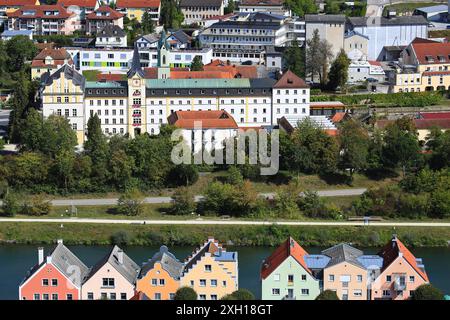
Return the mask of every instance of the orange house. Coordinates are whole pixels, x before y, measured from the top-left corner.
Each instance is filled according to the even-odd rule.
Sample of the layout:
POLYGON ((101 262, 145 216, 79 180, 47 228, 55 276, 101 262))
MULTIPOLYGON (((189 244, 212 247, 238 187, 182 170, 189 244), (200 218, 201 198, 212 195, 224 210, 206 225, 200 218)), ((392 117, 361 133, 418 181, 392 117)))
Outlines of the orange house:
POLYGON ((381 272, 372 285, 372 299, 377 300, 381 299, 390 300, 403 300, 408 299, 413 295, 416 288, 421 285, 429 283, 428 277, 421 259, 415 257, 395 235, 394 235, 391 241, 384 246, 378 254, 383 258, 383 266, 381 272))
POLYGON ((140 295, 144 295, 153 300, 173 300, 174 297, 177 290, 180 286, 180 279, 183 269, 183 264, 175 258, 173 254, 169 252, 167 247, 163 245, 157 253, 146 263, 142 267, 136 283, 136 290, 140 295))
POLYGON ((77 300, 81 299, 81 284, 88 274, 89 270, 87 266, 76 257, 68 248, 63 245, 62 240, 58 240, 58 244, 51 254, 44 259, 44 252, 43 248, 38 248, 38 262, 28 273, 22 282, 19 287, 19 300, 77 300))

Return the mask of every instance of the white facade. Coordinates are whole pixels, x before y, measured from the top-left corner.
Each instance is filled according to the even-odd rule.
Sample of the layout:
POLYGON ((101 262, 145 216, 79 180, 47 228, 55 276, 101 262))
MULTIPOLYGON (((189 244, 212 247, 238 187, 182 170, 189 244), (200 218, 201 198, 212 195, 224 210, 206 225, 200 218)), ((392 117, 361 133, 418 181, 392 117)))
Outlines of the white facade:
POLYGON ((383 81, 385 77, 385 73, 382 67, 374 62, 364 61, 352 61, 349 67, 348 72, 348 82, 350 83, 363 82, 369 79, 375 79, 379 81, 383 81))
POLYGON ((182 129, 182 133, 183 139, 190 148, 190 149, 195 154, 204 150, 209 151, 223 149, 223 143, 227 140, 236 136, 237 134, 237 129, 216 129, 182 129))
POLYGON ((98 70, 102 72, 125 73, 129 69, 133 54, 133 50, 124 48, 119 49, 107 48, 87 48, 71 47, 66 49, 71 55, 77 70, 82 72, 86 70, 98 70))
POLYGON ((116 47, 127 47, 127 37, 126 35, 122 36, 110 36, 112 37, 97 35, 96 40, 95 46, 98 47, 111 47, 109 48, 116 47))

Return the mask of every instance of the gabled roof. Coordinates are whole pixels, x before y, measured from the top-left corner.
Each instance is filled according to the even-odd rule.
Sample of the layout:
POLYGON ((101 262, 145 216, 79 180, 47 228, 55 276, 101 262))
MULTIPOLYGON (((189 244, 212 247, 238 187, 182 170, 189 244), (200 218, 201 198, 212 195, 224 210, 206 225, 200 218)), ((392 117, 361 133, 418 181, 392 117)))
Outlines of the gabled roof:
POLYGON ((284 0, 241 0, 240 4, 238 5, 243 6, 282 6, 284 2, 284 0))
POLYGON ((383 266, 382 271, 389 267, 393 261, 394 261, 401 255, 408 263, 425 281, 429 281, 428 277, 423 266, 421 267, 417 261, 418 260, 394 234, 392 239, 382 248, 378 254, 379 256, 383 257, 383 266))
POLYGON ((223 1, 224 0, 181 0, 180 3, 180 7, 219 7, 222 5, 223 1))
POLYGON ((97 4, 97 0, 60 0, 56 3, 63 6, 67 8, 67 7, 72 6, 77 6, 83 8, 95 8, 96 4, 97 4))
POLYGON ((117 0, 116 4, 117 8, 159 8, 162 1, 158 0, 117 0))
POLYGON ((70 59, 71 55, 67 52, 67 50, 63 48, 57 49, 47 48, 45 48, 35 56, 33 60, 40 60, 44 59, 49 56, 53 59, 56 60, 61 60, 70 59))
POLYGON ((179 280, 182 274, 183 268, 183 263, 178 260, 172 253, 170 253, 167 247, 163 245, 158 252, 154 254, 152 258, 147 262, 143 264, 138 278, 143 278, 149 271, 153 269, 156 262, 159 262, 164 270, 168 272, 171 277, 176 280, 179 280))
POLYGON ((57 245, 53 250, 49 256, 47 256, 41 264, 36 264, 29 272, 26 276, 22 283, 22 284, 27 280, 33 276, 42 266, 48 262, 55 266, 66 278, 72 280, 72 283, 78 287, 81 287, 81 285, 87 277, 89 272, 89 268, 74 254, 60 241, 57 245))
POLYGON ((138 274, 139 274, 140 267, 129 257, 116 245, 115 245, 110 252, 93 267, 89 274, 89 278, 88 279, 95 275, 98 271, 101 268, 107 263, 116 269, 130 284, 134 284, 138 274), (122 254, 122 264, 119 260, 119 254, 122 254))
POLYGON ((290 70, 287 70, 276 83, 275 82, 274 88, 309 88, 305 81, 296 75, 290 70))
POLYGON ((85 84, 85 78, 71 67, 66 64, 63 65, 63 66, 56 71, 50 75, 47 73, 44 74, 42 78, 42 83, 46 86, 47 86, 53 83, 53 81, 60 78, 61 74, 64 74, 66 79, 70 79, 72 80, 74 85, 79 86, 80 86, 82 90, 84 90, 85 84))
POLYGON ((292 256, 307 272, 311 273, 311 272, 306 263, 304 258, 309 254, 290 236, 286 241, 279 246, 268 258, 264 260, 261 270, 261 278, 265 279, 280 265, 289 257, 292 256))
POLYGON ((328 267, 344 262, 347 262, 355 265, 359 267, 364 268, 364 266, 358 261, 358 257, 363 255, 362 251, 344 243, 342 243, 322 251, 322 255, 323 254, 331 258, 327 266, 328 267))
POLYGON ((32 19, 36 18, 55 19, 66 19, 73 15, 70 13, 61 5, 25 5, 14 11, 6 13, 8 17, 21 18, 32 19), (45 12, 51 12, 55 14, 45 14, 45 12), (25 11, 28 14, 24 14, 25 11))
POLYGON ((423 41, 423 39, 416 38, 411 44, 414 51, 419 64, 431 64, 450 63, 450 43, 443 43, 431 41, 423 41))
POLYGON ((345 23, 346 19, 345 15, 341 15, 323 14, 307 14, 306 13, 305 18, 306 23, 345 23))
POLYGON ((191 37, 184 32, 184 31, 180 29, 181 30, 172 31, 168 37, 173 37, 177 39, 180 42, 184 44, 188 43, 191 41, 191 37))
POLYGON ((108 6, 102 6, 90 13, 86 16, 86 19, 95 20, 114 20, 122 18, 124 14, 117 11, 108 6), (97 15, 98 12, 103 13, 109 13, 109 15, 97 15))
MULTIPOLYGON (((174 125, 177 127, 185 129, 193 129, 195 126, 195 122, 201 122, 202 129, 237 129, 238 125, 232 116, 227 112, 223 110, 213 110, 209 111, 176 111, 169 116, 168 119, 169 124, 174 125)), ((211 246, 215 246, 212 243, 211 246)), ((205 245, 209 246, 210 244, 205 245)))
POLYGON ((104 28, 97 33, 97 37, 125 37, 126 35, 125 31, 117 25, 107 24, 104 28))
POLYGON ((0 6, 19 6, 34 5, 38 1, 36 0, 0 0, 0 6))

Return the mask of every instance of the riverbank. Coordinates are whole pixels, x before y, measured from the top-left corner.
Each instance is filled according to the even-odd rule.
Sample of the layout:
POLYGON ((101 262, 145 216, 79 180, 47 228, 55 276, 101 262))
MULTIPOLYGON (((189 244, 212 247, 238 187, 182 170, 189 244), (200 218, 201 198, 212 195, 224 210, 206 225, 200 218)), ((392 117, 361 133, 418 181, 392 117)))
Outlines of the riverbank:
POLYGON ((378 247, 384 245, 395 232, 407 246, 416 247, 447 247, 450 239, 450 227, 405 227, 367 226, 320 226, 240 225, 182 225, 98 224, 64 223, 63 225, 55 223, 33 223, 1 222, 0 227, 0 243, 33 244, 53 244, 58 239, 64 239, 65 244, 76 245, 108 245, 113 244, 158 246, 162 244, 184 246, 196 246, 201 243, 209 236, 213 236, 220 241, 228 245, 239 246, 276 246, 290 236, 295 237, 303 246, 330 246, 343 242, 351 242, 354 246, 369 247, 378 247))

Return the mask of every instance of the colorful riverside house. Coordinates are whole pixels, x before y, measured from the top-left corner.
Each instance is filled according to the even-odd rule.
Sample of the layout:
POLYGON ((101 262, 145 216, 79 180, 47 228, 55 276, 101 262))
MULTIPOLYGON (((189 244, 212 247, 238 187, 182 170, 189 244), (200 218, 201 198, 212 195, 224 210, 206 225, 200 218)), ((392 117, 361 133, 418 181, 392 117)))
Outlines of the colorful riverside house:
POLYGON ((136 290, 137 294, 136 299, 141 300, 143 296, 153 300, 173 300, 176 292, 180 286, 180 279, 183 269, 183 264, 171 253, 169 251, 167 247, 163 245, 160 249, 148 262, 144 263, 142 267, 136 283, 136 290))
POLYGON ((364 255, 362 251, 355 248, 347 244, 339 244, 323 251, 321 255, 315 255, 322 258, 325 266, 319 266, 322 271, 322 282, 323 290, 331 290, 335 291, 341 300, 367 300, 370 296, 370 290, 373 281, 379 273, 381 268, 383 259, 381 257, 373 255, 364 255))
POLYGON ((130 258, 118 246, 114 246, 108 254, 92 268, 87 279, 82 286, 82 300, 96 300, 100 299, 105 300, 127 300, 133 297, 135 293, 134 289, 135 287, 136 279, 140 269, 138 265, 130 258))
POLYGON ((44 259, 44 248, 38 248, 38 263, 29 271, 19 287, 19 300, 79 300, 81 297, 81 285, 83 281, 87 276, 89 271, 88 267, 80 260, 63 244, 62 240, 58 240, 58 244, 49 256, 44 259))
POLYGON ((227 252, 218 241, 213 238, 209 238, 204 244, 187 259, 184 267, 183 274, 180 280, 180 287, 188 286, 192 288, 197 292, 199 300, 217 300, 228 294, 230 294, 238 289, 238 256, 237 252, 227 252))
POLYGON ((391 241, 384 246, 378 254, 383 258, 383 266, 380 274, 372 286, 372 299, 383 299, 402 300, 410 298, 414 293, 415 289, 419 286, 430 282, 421 259, 414 256, 394 234, 391 241))
POLYGON ((305 261, 305 257, 309 254, 290 236, 286 241, 275 250, 272 255, 263 261, 261 271, 262 293, 262 300, 310 300, 315 299, 320 292, 319 281, 312 274, 305 261))

